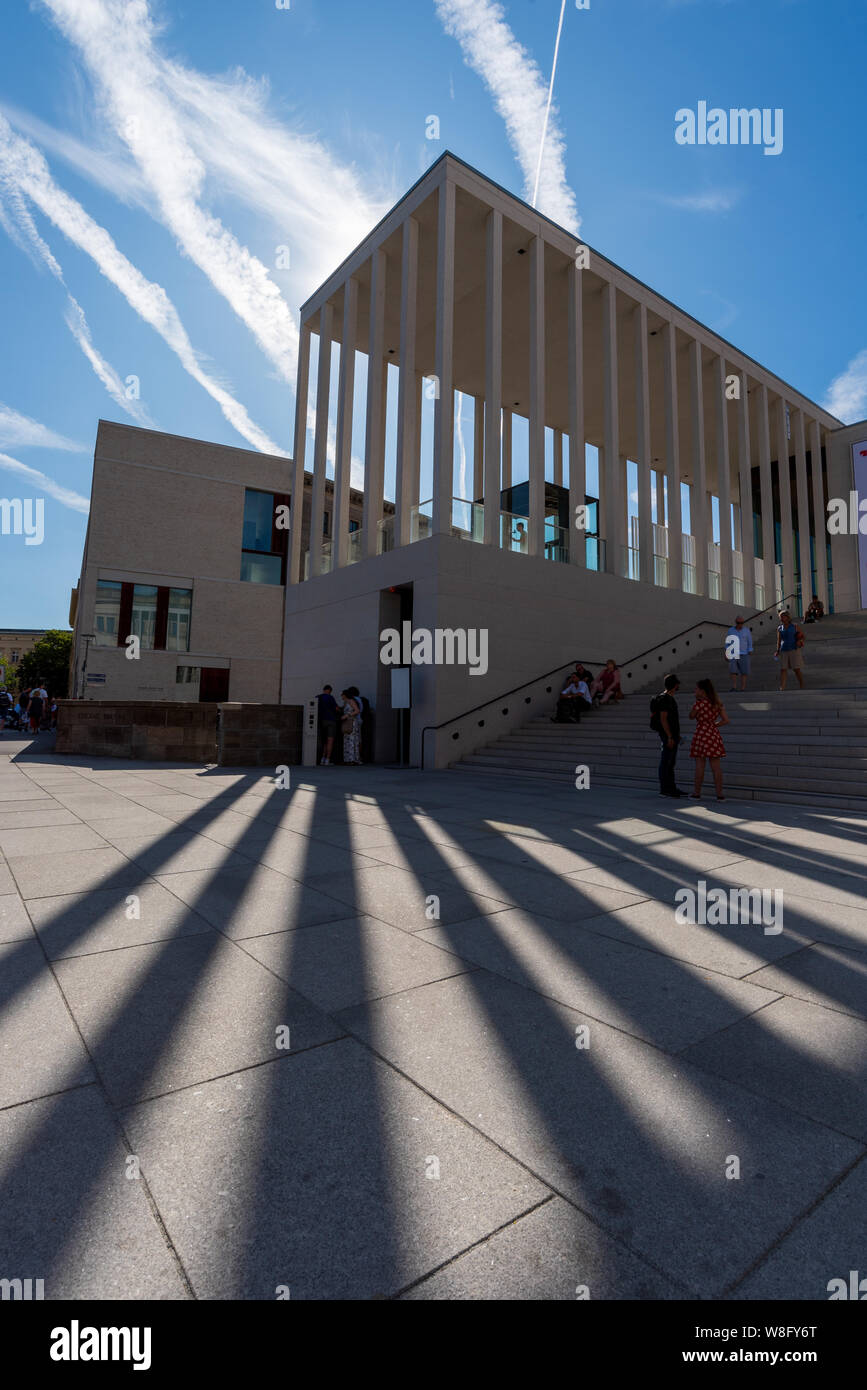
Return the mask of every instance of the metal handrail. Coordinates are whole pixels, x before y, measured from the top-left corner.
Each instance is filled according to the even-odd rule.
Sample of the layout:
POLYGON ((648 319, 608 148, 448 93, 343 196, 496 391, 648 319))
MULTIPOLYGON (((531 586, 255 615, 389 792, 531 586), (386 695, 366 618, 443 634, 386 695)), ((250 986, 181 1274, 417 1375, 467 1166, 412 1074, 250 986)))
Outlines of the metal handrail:
MULTIPOLYGON (((424 727, 421 732, 421 749, 420 770, 424 772, 425 742, 425 735, 431 731, 437 732, 489 706, 517 694, 540 681, 548 679, 563 671, 570 663, 564 662, 547 673, 543 673, 500 695, 493 697, 472 708, 437 725, 424 727)), ((659 642, 643 652, 620 663, 623 667, 628 666, 657 651, 660 647, 676 641, 697 628, 713 625, 724 626, 724 621, 719 619, 706 619, 695 623, 678 633, 659 642)), ((782 607, 791 599, 797 599, 797 594, 793 592, 752 615, 750 621, 760 618, 765 614, 782 607)), ((587 658, 595 663, 599 661, 605 662, 609 658, 587 658)))

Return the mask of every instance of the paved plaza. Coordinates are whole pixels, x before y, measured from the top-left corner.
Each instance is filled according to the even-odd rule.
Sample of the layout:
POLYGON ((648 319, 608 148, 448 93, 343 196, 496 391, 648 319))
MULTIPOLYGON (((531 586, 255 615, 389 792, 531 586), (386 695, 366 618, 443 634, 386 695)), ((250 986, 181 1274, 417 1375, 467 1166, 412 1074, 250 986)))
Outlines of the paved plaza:
POLYGON ((828 1281, 867 1271, 867 823, 856 814, 736 800, 671 803, 646 790, 596 789, 454 772, 423 774, 372 768, 292 768, 292 788, 280 791, 267 773, 63 758, 4 742, 0 758, 0 1277, 44 1278, 46 1299, 554 1299, 827 1298, 828 1281), (676 921, 675 892, 702 882, 711 888, 761 888, 784 895, 783 931, 759 923, 706 925, 676 921))

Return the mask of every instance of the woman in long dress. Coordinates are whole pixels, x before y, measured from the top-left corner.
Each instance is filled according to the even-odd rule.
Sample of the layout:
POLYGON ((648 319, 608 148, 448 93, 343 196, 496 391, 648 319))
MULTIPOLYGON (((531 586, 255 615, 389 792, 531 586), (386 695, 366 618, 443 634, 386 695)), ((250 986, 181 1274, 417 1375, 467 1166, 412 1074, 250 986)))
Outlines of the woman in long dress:
POLYGON ((710 764, 718 800, 723 800, 721 760, 727 754, 718 727, 729 723, 725 709, 710 679, 698 681, 695 690, 696 699, 690 711, 690 718, 696 720, 696 730, 691 743, 690 755, 695 761, 695 784, 691 799, 700 799, 706 761, 710 764))
POLYGON ((353 765, 361 765, 360 751, 361 739, 361 702, 344 690, 341 694, 342 701, 341 718, 343 733, 343 758, 344 764, 353 765))

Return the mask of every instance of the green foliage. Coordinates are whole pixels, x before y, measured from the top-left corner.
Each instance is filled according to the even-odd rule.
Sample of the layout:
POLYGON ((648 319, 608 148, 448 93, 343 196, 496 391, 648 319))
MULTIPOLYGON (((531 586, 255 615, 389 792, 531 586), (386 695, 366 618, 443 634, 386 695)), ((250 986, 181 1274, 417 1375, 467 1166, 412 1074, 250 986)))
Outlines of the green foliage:
POLYGON ((62 698, 67 697, 69 682, 69 668, 72 643, 72 632, 51 629, 35 646, 30 652, 24 654, 15 670, 15 680, 18 690, 30 688, 41 681, 51 697, 62 698))

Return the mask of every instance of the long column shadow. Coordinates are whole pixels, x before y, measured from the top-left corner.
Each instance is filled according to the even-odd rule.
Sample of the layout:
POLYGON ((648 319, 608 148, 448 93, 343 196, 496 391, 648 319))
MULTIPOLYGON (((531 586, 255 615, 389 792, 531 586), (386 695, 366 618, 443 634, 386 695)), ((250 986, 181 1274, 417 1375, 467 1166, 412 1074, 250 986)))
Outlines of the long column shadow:
MULTIPOLYGON (((486 968, 465 977, 466 987, 473 993, 481 1024, 487 1023, 523 1087, 525 1099, 545 1134, 533 1146, 537 1152, 557 1154, 553 1167, 576 1178, 581 1190, 578 1195, 566 1185, 562 1193, 595 1221, 647 1261, 653 1262, 645 1239, 633 1244, 634 1228, 629 1198, 614 1185, 618 1181, 613 1162, 615 1154, 608 1145, 608 1163, 599 1162, 598 1144, 588 1145, 588 1153, 575 1132, 575 1118, 564 1116, 561 1094, 551 1090, 545 1057, 540 1054, 540 1039, 563 1038, 564 1025, 551 1000, 539 992, 539 983, 500 939, 497 947, 510 955, 508 978, 534 992, 534 1022, 529 1032, 514 1015, 508 993, 491 986, 492 975, 486 968)), ((697 1226, 707 1219, 712 1198, 708 1182, 701 1180, 684 1152, 678 1160, 654 1137, 650 1121, 640 1119, 647 1099, 637 1096, 634 1108, 612 1085, 603 1066, 595 1062, 591 1049, 583 1060, 593 1074, 596 1090, 605 1092, 605 1129, 616 1136, 616 1163, 629 1154, 633 1176, 661 1167, 677 1167, 678 1222, 690 1211, 697 1226)), ((710 1006, 716 998, 712 986, 675 960, 669 963, 675 978, 682 974, 690 990, 710 1006)), ((697 1100, 713 1107, 721 1121, 720 1102, 710 1096, 715 1087, 710 1075, 693 1068, 690 1084, 697 1100)), ((410 867, 420 881, 436 882, 428 861, 407 837, 402 844, 410 867)), ((460 939, 460 926, 443 922, 440 929, 456 955, 466 959, 460 939)), ((496 915, 479 918, 479 930, 492 941, 499 937, 496 915)), ((494 882, 502 866, 481 853, 474 860, 494 882)), ((721 1280, 719 1268, 713 1269, 717 1291, 740 1272, 736 1261, 721 1280)), ((725 1140, 732 1148, 750 1151, 752 1137, 742 1134, 725 1140)), ((581 948, 587 937, 576 932, 573 959, 583 967, 581 948)), ((452 869, 443 861, 443 878, 459 882, 461 869, 452 869)), ((398 815, 389 817, 395 835, 408 828, 398 815)), ((491 896, 510 902, 512 895, 507 886, 499 896, 495 887, 488 890, 491 896)), ((553 925, 542 917, 535 918, 540 929, 553 925)), ((580 1015, 588 1015, 579 1005, 567 1005, 580 1015)), ((670 1278, 678 1275, 669 1261, 667 1269, 670 1278)), ((678 882, 679 876, 666 871, 665 878, 678 882)), ((646 1029, 650 1016, 642 1018, 639 1005, 638 1015, 646 1029)), ((755 1253, 744 1251, 744 1266, 755 1253)), ((576 904, 582 892, 575 884, 576 904)))

